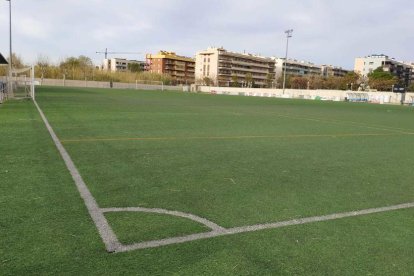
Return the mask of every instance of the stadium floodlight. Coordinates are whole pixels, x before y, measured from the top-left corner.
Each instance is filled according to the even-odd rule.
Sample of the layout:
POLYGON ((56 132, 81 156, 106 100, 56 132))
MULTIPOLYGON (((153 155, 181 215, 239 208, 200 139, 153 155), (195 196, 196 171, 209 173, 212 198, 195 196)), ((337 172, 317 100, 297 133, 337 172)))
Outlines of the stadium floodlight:
POLYGON ((11 5, 11 0, 5 0, 9 2, 9 48, 10 51, 9 56, 9 77, 8 84, 9 88, 8 92, 11 97, 13 93, 12 88, 13 90, 12 83, 12 24, 11 5))
POLYGON ((285 92, 286 74, 287 68, 288 49, 289 42, 289 38, 291 38, 292 37, 293 29, 290 29, 285 31, 286 37, 286 53, 284 63, 284 68, 283 85, 283 95, 285 92))

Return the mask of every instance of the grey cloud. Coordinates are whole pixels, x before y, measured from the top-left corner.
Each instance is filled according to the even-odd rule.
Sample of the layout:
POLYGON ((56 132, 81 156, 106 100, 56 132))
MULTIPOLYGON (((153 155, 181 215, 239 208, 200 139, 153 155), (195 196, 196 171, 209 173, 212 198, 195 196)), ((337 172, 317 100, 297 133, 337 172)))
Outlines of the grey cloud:
MULTIPOLYGON (((176 51, 180 54, 191 56, 211 45, 220 46, 236 51, 246 51, 268 55, 284 56, 285 46, 284 29, 291 28, 295 29, 290 46, 290 56, 299 59, 342 66, 351 69, 355 57, 375 53, 384 53, 400 59, 414 60, 412 48, 414 44, 414 3, 410 0, 369 0, 365 1, 355 0, 342 1, 338 0, 292 0, 288 1, 276 0, 213 0, 209 1, 169 0, 136 1, 132 0, 117 1, 101 0, 77 1, 69 0, 29 0, 25 1, 13 1, 14 29, 14 50, 27 60, 35 61, 38 54, 45 54, 55 61, 66 56, 83 54, 91 56, 97 63, 101 57, 96 55, 94 51, 106 48, 117 51, 155 52, 161 49, 176 51), (20 21, 35 22, 29 26, 17 23, 20 21)), ((7 33, 7 4, 3 2, 0 6, 0 33, 7 33)), ((8 53, 8 40, 1 39, 0 51, 8 53)))

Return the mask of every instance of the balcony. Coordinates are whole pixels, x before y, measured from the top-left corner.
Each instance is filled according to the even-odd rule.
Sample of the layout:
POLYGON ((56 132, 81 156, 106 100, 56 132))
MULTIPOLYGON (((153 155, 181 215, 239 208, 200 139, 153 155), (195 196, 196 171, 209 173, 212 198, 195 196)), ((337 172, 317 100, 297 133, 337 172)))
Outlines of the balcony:
POLYGON ((232 65, 230 64, 223 64, 219 63, 218 67, 221 68, 232 68, 232 65))
POLYGON ((252 61, 246 61, 232 60, 232 64, 235 65, 240 65, 251 66, 258 67, 262 68, 267 69, 269 68, 269 64, 265 63, 256 62, 252 61))

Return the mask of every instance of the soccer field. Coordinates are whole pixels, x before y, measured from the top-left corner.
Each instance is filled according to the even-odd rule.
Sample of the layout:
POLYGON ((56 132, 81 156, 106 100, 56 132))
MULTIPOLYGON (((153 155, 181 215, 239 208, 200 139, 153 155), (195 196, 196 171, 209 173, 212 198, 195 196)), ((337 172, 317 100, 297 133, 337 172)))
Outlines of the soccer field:
POLYGON ((6 165, 1 172, 5 179, 1 203, 6 215, 1 227, 9 234, 2 238, 2 265, 8 274, 30 273, 51 274, 62 272, 69 274, 200 274, 407 274, 414 270, 413 204, 414 200, 414 109, 410 107, 280 99, 193 94, 173 92, 54 88, 38 88, 36 100, 61 143, 68 153, 120 246, 113 254, 106 253, 104 244, 76 188, 33 103, 29 101, 9 102, 0 108, 2 144, 6 165))

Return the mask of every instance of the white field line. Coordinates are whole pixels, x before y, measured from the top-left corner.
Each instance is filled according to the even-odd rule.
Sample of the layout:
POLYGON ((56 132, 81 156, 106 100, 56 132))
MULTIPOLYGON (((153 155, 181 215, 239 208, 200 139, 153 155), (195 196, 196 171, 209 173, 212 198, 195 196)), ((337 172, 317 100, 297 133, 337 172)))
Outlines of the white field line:
POLYGON ((90 192, 83 180, 79 172, 65 149, 60 142, 57 136, 40 108, 34 99, 34 103, 38 110, 53 140, 65 163, 69 171, 86 206, 91 217, 95 224, 108 252, 114 252, 121 245, 118 240, 117 237, 111 228, 99 207, 96 201, 90 192))
POLYGON ((382 130, 395 132, 405 134, 412 134, 413 130, 412 129, 408 129, 393 127, 377 125, 368 125, 360 122, 350 121, 346 121, 331 119, 316 118, 308 117, 304 117, 287 114, 269 113, 280 117, 284 117, 292 119, 303 120, 322 122, 327 123, 331 123, 344 125, 353 125, 370 129, 382 130))
POLYGON ((129 245, 121 245, 115 252, 125 252, 133 250, 158 247, 168 245, 181 243, 227 235, 231 235, 241 233, 252 232, 267 229, 274 229, 289 226, 298 225, 316 222, 326 221, 350 217, 354 217, 359 216, 377 213, 412 208, 414 207, 414 202, 408 203, 384 207, 367 209, 342 213, 338 213, 322 216, 318 216, 296 219, 272 223, 260 224, 225 229, 218 231, 213 231, 205 233, 194 234, 185 236, 142 242, 129 245))
POLYGON ((351 133, 317 134, 303 134, 269 135, 256 135, 234 136, 196 136, 178 137, 180 136, 172 137, 133 137, 95 138, 73 139, 69 139, 61 140, 61 143, 65 144, 70 143, 90 142, 94 142, 129 141, 156 141, 179 140, 216 140, 257 139, 263 139, 272 138, 276 139, 295 138, 326 138, 349 137, 379 136, 389 136, 414 135, 414 133, 409 133, 395 132, 391 133, 351 133))

